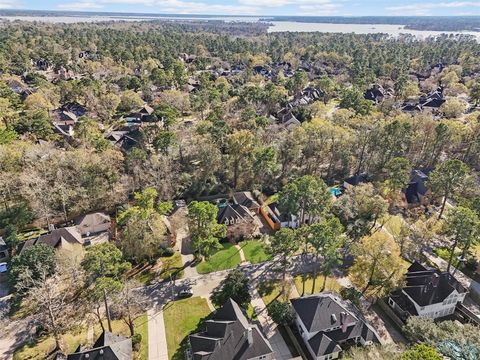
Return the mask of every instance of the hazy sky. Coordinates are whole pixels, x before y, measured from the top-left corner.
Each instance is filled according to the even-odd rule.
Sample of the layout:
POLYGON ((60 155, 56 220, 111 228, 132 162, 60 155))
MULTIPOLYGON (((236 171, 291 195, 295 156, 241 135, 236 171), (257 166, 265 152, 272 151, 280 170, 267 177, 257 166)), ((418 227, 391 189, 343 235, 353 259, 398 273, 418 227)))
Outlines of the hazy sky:
POLYGON ((474 1, 455 1, 441 0, 437 2, 430 0, 421 1, 417 0, 326 0, 62 0, 0 0, 0 9, 16 8, 46 10, 118 11, 123 12, 172 13, 197 14, 264 15, 302 15, 319 16, 342 15, 346 16, 379 15, 480 15, 480 0, 474 1))

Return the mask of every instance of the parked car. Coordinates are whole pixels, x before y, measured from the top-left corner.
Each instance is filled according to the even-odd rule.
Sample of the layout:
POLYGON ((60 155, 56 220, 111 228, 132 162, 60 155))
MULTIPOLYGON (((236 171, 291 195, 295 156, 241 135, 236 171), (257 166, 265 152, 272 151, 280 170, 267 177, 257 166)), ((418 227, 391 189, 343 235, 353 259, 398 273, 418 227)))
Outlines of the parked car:
POLYGON ((193 296, 193 292, 189 289, 185 289, 178 292, 178 298, 183 299, 188 298, 192 296, 193 296))
POLYGON ((8 269, 7 268, 7 263, 5 262, 1 263, 0 264, 0 273, 6 273, 8 269))

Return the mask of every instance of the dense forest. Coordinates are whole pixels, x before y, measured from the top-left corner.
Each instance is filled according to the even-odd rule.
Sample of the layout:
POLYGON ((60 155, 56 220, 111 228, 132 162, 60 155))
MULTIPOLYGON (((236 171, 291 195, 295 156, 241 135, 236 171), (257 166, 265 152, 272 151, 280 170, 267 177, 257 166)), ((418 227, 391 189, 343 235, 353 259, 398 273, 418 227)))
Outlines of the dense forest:
POLYGON ((473 169, 479 169, 480 151, 478 113, 473 110, 479 99, 480 45, 469 37, 455 38, 444 37, 420 42, 410 37, 394 39, 381 35, 312 34, 272 34, 252 37, 239 34, 227 24, 201 28, 194 24, 151 23, 75 24, 76 25, 3 24, 0 34, 1 107, 1 175, 4 216, 18 208, 28 210, 29 219, 53 217, 62 214, 67 217, 86 211, 123 203, 133 192, 150 186, 156 188, 163 200, 181 197, 192 198, 242 189, 257 189, 273 193, 292 178, 302 175, 319 175, 331 185, 352 174, 367 173, 374 179, 382 180, 385 165, 393 158, 406 157, 415 168, 431 169, 446 159, 460 159, 473 169), (441 111, 403 112, 401 104, 419 99, 443 86, 446 101, 441 111), (62 135, 54 125, 59 112, 72 104, 82 109, 72 136, 62 135), (115 136, 125 136, 125 117, 145 105, 149 104, 154 111, 149 121, 129 127, 128 139, 135 145, 121 147, 115 136), (394 94, 377 103, 364 98, 362 93, 375 83, 394 94), (289 108, 301 126, 287 130, 280 118, 289 108), (308 87, 318 89, 318 101, 297 105, 308 87))
MULTIPOLYGON (((0 230, 9 260, 8 280, 14 293, 11 312, 34 317, 36 347, 50 334, 49 355, 65 348, 61 338, 76 325, 86 326, 86 319, 105 330, 103 305, 109 322, 108 300, 111 304, 113 319, 124 321, 136 352, 145 352, 147 337, 138 336, 138 316, 147 321, 146 302, 175 300, 175 276, 202 281, 237 266, 250 276, 262 266, 273 266, 256 279, 236 270, 217 283, 211 298, 216 307, 243 292, 242 306, 251 308, 249 290, 258 290, 268 314, 280 326, 292 325, 286 289, 291 279, 302 296, 307 294, 307 276, 311 293, 334 289, 359 306, 367 298, 376 300, 403 286, 405 271, 434 255, 472 275, 477 265, 480 204, 480 45, 472 36, 438 36, 421 41, 407 34, 397 38, 382 34, 267 33, 267 24, 184 21, 165 21, 53 24, 18 22, 0 23, 0 230), (107 239, 100 244, 90 242, 90 232, 78 234, 81 256, 62 255, 63 247, 48 240, 60 234, 59 243, 91 219, 99 222, 107 239), (260 294, 266 278, 278 294, 260 294), (300 274, 289 270, 299 264, 313 268, 300 274), (184 240, 193 247, 187 255, 180 251, 184 240), (342 286, 332 276, 342 274, 342 286)), ((366 351, 379 351, 378 359, 419 359, 418 353, 450 355, 453 343, 464 351, 480 351, 476 327, 449 322, 442 325, 413 316, 402 330, 413 346, 402 355, 404 348, 372 347, 366 351)), ((165 309, 167 334, 183 329, 180 317, 201 306, 189 305, 172 316, 167 314, 182 301, 165 309)), ((173 340, 174 353, 185 358, 179 339, 186 339, 195 326, 173 340)), ((372 358, 353 348, 346 358, 372 358)), ((16 350, 19 358, 35 347, 28 345, 16 350)), ((25 343, 15 338, 12 347, 25 343)))

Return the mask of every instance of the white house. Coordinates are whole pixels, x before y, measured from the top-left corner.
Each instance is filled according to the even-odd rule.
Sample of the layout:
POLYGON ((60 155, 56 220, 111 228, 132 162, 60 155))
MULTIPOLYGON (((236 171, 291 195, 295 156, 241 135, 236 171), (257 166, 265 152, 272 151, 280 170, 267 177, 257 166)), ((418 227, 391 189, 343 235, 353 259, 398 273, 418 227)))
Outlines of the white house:
POLYGON ((406 285, 405 287, 390 294, 388 301, 389 306, 404 320, 410 316, 421 316, 435 319, 447 316, 454 313, 457 303, 463 303, 465 297, 468 292, 450 273, 428 268, 415 261, 409 268, 406 277, 406 285))
POLYGON ((342 345, 369 345, 373 343, 380 343, 379 337, 375 330, 369 325, 358 310, 351 302, 341 299, 338 294, 331 292, 324 292, 314 295, 293 299, 291 301, 296 317, 295 322, 304 342, 312 357, 317 360, 324 360, 337 359, 340 355, 342 351, 342 345))

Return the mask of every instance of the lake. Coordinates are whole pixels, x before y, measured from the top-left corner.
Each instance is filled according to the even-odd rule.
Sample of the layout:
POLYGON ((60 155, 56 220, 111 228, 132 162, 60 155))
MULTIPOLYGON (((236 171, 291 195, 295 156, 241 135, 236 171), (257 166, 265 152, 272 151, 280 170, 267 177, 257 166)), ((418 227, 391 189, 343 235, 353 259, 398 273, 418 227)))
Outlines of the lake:
MULTIPOLYGON (((402 34, 410 34, 415 36, 420 39, 424 39, 431 36, 438 36, 444 33, 449 34, 464 34, 473 35, 480 42, 480 32, 454 32, 424 31, 407 29, 403 26, 399 25, 375 24, 343 24, 321 23, 313 23, 286 21, 271 21, 272 26, 267 31, 271 33, 278 32, 314 32, 337 33, 354 33, 358 34, 385 33, 390 35, 396 37, 402 34)), ((103 16, 99 15, 85 16, 0 16, 0 19, 12 21, 17 20, 56 23, 100 22, 111 21, 150 21, 158 19, 165 20, 185 20, 206 21, 210 20, 232 22, 255 22, 259 21, 259 17, 246 17, 240 16, 236 17, 210 16, 197 17, 193 16, 147 16, 141 15, 137 16, 133 15, 123 16, 103 16)))

